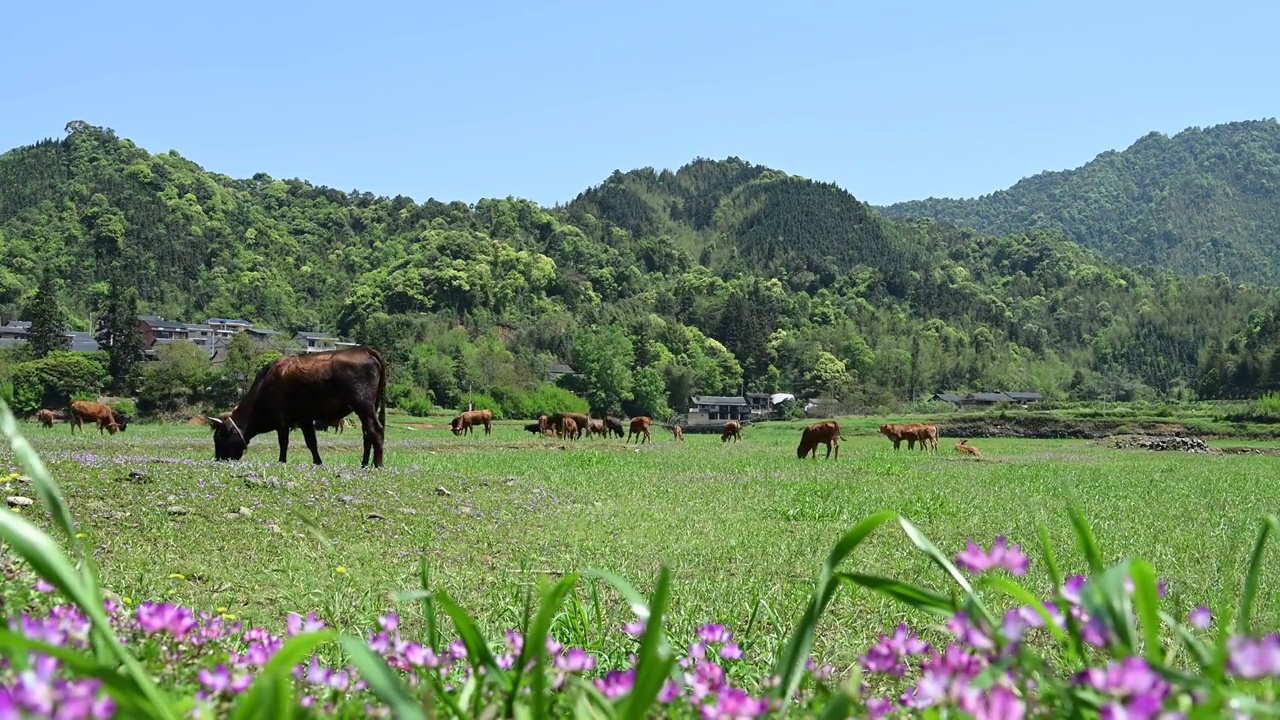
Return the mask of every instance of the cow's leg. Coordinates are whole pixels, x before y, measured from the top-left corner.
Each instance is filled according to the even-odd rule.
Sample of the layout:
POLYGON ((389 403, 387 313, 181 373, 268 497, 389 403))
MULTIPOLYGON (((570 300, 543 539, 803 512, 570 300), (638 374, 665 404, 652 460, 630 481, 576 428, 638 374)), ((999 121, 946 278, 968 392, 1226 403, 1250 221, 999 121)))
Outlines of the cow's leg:
MULTIPOLYGON (((283 463, 287 463, 287 450, 290 431, 290 427, 287 425, 282 428, 278 428, 277 432, 279 448, 279 462, 283 463)), ((314 432, 314 427, 311 431, 314 432)))
POLYGON ((312 455, 313 464, 319 465, 322 464, 320 456, 318 452, 318 443, 314 426, 308 426, 304 425, 302 429, 305 442, 312 455))
POLYGON ((838 460, 839 450, 839 444, 838 440, 833 441, 833 442, 835 453, 835 459, 838 460))
MULTIPOLYGON (((378 423, 376 413, 372 411, 360 414, 363 442, 363 446, 362 467, 367 467, 370 460, 370 456, 374 446, 375 432, 378 432, 380 428, 378 423)), ((377 460, 381 458, 381 445, 379 442, 377 460)))

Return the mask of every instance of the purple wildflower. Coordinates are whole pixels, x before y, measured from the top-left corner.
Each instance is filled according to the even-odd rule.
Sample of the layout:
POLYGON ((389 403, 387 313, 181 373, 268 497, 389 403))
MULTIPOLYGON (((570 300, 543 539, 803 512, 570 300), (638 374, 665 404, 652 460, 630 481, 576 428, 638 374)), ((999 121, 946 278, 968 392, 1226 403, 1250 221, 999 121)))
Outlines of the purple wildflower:
POLYGON ((523 638, 522 634, 512 629, 508 629, 505 634, 508 645, 512 652, 518 654, 523 650, 523 638))
POLYGON ((398 631, 399 621, 398 613, 391 612, 386 615, 378 618, 378 623, 385 632, 392 633, 398 631))
POLYGON ((624 632, 634 637, 640 637, 644 633, 646 625, 643 621, 635 621, 624 625, 624 632))
POLYGON ((230 670, 223 664, 219 664, 211 671, 205 667, 197 673, 198 682, 206 689, 197 694, 199 698, 206 699, 213 696, 222 695, 234 696, 246 690, 250 685, 251 677, 246 673, 233 676, 230 670))
POLYGON ((891 675, 901 677, 907 669, 903 661, 908 656, 927 653, 930 649, 928 644, 921 640, 917 635, 909 632, 906 624, 900 624, 891 637, 881 633, 878 644, 869 649, 860 661, 867 672, 891 675))
POLYGON ((188 609, 169 604, 156 604, 148 602, 137 607, 136 618, 143 631, 149 634, 155 634, 167 632, 179 640, 183 640, 188 634, 196 628, 197 623, 194 614, 188 609))
POLYGON ((1026 712, 1026 705, 1009 689, 1002 687, 994 687, 979 700, 973 714, 976 720, 1022 720, 1026 712))
POLYGON ((598 678, 594 680, 595 687, 608 699, 615 699, 630 692, 635 682, 635 671, 633 668, 625 671, 612 670, 607 673, 604 678, 598 678))
POLYGON ((556 669, 568 673, 579 673, 591 670, 596 667, 596 660, 584 650, 579 648, 571 648, 562 655, 556 657, 555 662, 556 669))
POLYGON ((704 720, 740 720, 759 717, 769 711, 769 703, 765 698, 756 699, 751 697, 745 691, 735 688, 730 688, 718 694, 714 703, 704 703, 701 708, 701 715, 704 720))
POLYGON ((663 704, 667 704, 678 698, 681 694, 681 688, 679 684, 670 678, 667 678, 658 696, 658 701, 663 704))
POLYGON ((697 632, 697 636, 707 643, 726 643, 732 640, 732 634, 724 625, 716 624, 706 624, 699 628, 697 632))
POLYGON ((737 660, 743 658, 743 652, 737 644, 733 643, 729 643, 724 645, 719 652, 721 658, 729 660, 737 660))
POLYGON ((980 573, 995 568, 1002 568, 1015 575, 1024 575, 1029 565, 1029 559, 1022 552, 1019 545, 1008 546, 1006 538, 999 535, 995 540, 989 553, 972 541, 968 542, 964 551, 956 555, 955 560, 957 565, 973 573, 980 573))
POLYGON ((1280 635, 1273 634, 1264 638, 1253 638, 1246 636, 1235 636, 1227 640, 1228 662, 1228 669, 1234 675, 1247 679, 1252 679, 1280 675, 1280 635))
POLYGON ((1197 606, 1189 615, 1188 621, 1191 626, 1202 630, 1208 628, 1212 622, 1212 615, 1210 609, 1204 606, 1197 606))
POLYGON ((968 614, 960 610, 946 624, 946 628, 963 644, 978 650, 990 650, 994 648, 995 644, 989 633, 979 628, 969 620, 968 614))
POLYGON ((315 632, 323 629, 325 625, 322 621, 318 620, 315 613, 311 612, 306 616, 305 620, 297 613, 289 613, 287 617, 287 634, 290 637, 305 633, 315 632))
POLYGON ((56 587, 46 581, 42 578, 38 578, 33 585, 34 591, 40 593, 51 593, 56 591, 56 587))

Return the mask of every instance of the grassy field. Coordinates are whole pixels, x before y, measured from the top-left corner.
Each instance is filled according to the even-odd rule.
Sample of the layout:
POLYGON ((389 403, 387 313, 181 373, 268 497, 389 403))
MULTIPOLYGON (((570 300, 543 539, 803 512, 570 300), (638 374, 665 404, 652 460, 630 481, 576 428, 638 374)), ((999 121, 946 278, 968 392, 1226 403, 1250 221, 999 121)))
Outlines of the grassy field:
MULTIPOLYGON (((288 466, 277 464, 274 436, 256 437, 243 463, 214 463, 207 428, 137 424, 114 438, 25 425, 96 549, 107 587, 135 602, 163 599, 234 614, 248 622, 281 628, 286 611, 314 612, 341 628, 366 627, 392 606, 391 592, 420 587, 419 568, 425 558, 435 587, 444 587, 492 633, 517 623, 523 596, 537 576, 598 568, 615 571, 646 592, 664 563, 674 571, 673 624, 688 631, 702 622, 721 622, 741 632, 755 614, 754 634, 761 653, 798 618, 822 560, 841 533, 872 512, 890 508, 913 520, 946 553, 955 554, 971 537, 985 546, 1000 533, 1032 553, 1031 583, 1047 595, 1049 581, 1035 549, 1035 528, 1044 522, 1067 572, 1084 571, 1064 511, 1073 500, 1085 510, 1109 562, 1127 555, 1147 557, 1170 586, 1173 609, 1234 602, 1261 513, 1280 509, 1274 456, 1123 452, 1081 440, 982 440, 983 462, 959 457, 946 437, 938 456, 894 451, 869 419, 849 423, 839 462, 795 458, 800 424, 772 423, 747 428, 744 442, 723 445, 715 435, 690 435, 682 445, 659 431, 649 446, 596 440, 567 443, 531 437, 516 423, 497 425, 493 435, 455 438, 438 419, 413 428, 402 418, 391 418, 385 470, 361 470, 359 432, 319 435, 325 466, 313 467, 299 432, 294 434, 288 466)), ((816 653, 839 666, 850 664, 882 631, 903 620, 924 626, 925 620, 866 592, 843 590, 822 621, 816 653)), ((920 581, 945 591, 943 579, 895 529, 887 526, 850 559, 857 570, 920 581)), ((1267 628, 1280 625, 1280 562, 1270 562, 1257 615, 1267 628)), ((610 625, 631 620, 618 596, 602 590, 600 602, 610 625)), ((417 605, 398 607, 408 627, 421 621, 417 605)), ((0 473, 17 469, 7 450, 0 452, 0 473)), ((31 493, 12 480, 5 495, 31 493)), ((26 512, 45 526, 41 509, 26 512)), ((584 582, 583 603, 593 605, 584 582)))

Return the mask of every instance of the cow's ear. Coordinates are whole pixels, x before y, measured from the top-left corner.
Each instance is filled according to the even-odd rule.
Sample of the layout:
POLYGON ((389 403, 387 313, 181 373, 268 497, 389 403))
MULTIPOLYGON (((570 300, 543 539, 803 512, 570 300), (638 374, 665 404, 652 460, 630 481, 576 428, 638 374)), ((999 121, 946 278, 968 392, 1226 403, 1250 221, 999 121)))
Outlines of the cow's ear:
POLYGON ((222 425, 223 421, 221 418, 206 416, 208 420, 209 420, 211 424, 222 425))

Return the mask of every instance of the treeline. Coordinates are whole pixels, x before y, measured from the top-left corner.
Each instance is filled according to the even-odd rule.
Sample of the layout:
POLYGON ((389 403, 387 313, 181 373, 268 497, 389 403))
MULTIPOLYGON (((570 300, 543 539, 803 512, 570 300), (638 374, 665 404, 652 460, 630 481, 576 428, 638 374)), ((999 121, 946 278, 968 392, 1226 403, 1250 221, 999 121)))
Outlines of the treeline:
POLYGON ((1109 151, 1079 168, 1061 172, 1045 172, 1023 180, 1007 189, 974 199, 930 199, 896 204, 882 209, 892 219, 927 217, 994 235, 1040 229, 1056 231, 1115 260, 1134 266, 1153 265, 1189 276, 1224 273, 1236 280, 1280 284, 1280 167, 1280 124, 1273 120, 1226 123, 1208 128, 1191 128, 1172 137, 1152 132, 1122 152, 1109 151))
MULTIPOLYGON (((853 408, 882 408, 944 391, 1037 390, 1053 397, 1135 399, 1223 394, 1220 385, 1206 385, 1205 375, 1230 373, 1232 393, 1260 393, 1270 381, 1237 371, 1238 364, 1270 363, 1280 342, 1252 331, 1261 308, 1275 307, 1273 291, 1232 283, 1223 274, 1187 280, 1167 271, 1119 266, 1049 230, 987 236, 926 220, 892 222, 840 189, 738 160, 697 160, 677 171, 645 169, 616 173, 562 207, 546 208, 513 197, 465 203, 378 197, 256 175, 241 181, 205 171, 173 152, 153 156, 107 129, 72 122, 65 138, 0 154, 0 317, 30 317, 42 277, 60 280, 59 302, 73 325, 87 326, 89 312, 106 304, 115 286, 135 289, 140 310, 190 322, 210 316, 240 316, 284 331, 330 329, 384 351, 392 362, 391 402, 417 412, 475 402, 513 418, 585 401, 594 409, 665 415, 684 410, 689 395, 760 390, 835 397, 853 408), (576 371, 551 380, 558 363, 576 371)), ((25 357, 12 353, 0 363, 0 381, 25 357)), ((141 380, 115 377, 122 390, 137 390, 141 380)))

